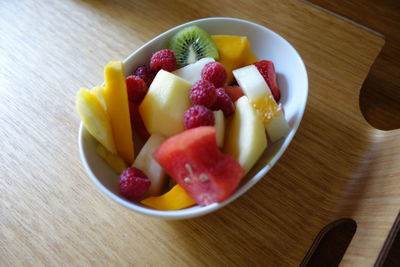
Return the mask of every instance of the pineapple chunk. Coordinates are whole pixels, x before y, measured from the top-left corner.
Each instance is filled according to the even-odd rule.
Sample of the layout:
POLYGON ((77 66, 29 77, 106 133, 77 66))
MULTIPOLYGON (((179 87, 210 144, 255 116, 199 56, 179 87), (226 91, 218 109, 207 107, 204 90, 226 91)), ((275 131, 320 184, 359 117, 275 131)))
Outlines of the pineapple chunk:
POLYGON ((183 117, 185 112, 191 105, 189 97, 191 86, 191 84, 185 80, 169 72, 162 70, 160 70, 151 84, 148 92, 139 107, 139 111, 147 130, 151 134, 155 133, 167 137, 177 134, 184 131, 183 117))
POLYGON ((121 61, 111 61, 104 67, 105 81, 105 85, 104 96, 107 108, 107 112, 110 119, 115 144, 118 155, 121 156, 128 165, 132 164, 134 157, 134 148, 130 118, 127 90, 125 80, 123 64, 121 61))
POLYGON ((112 130, 108 115, 95 95, 90 89, 83 88, 78 91, 76 98, 76 108, 82 122, 85 127, 93 137, 111 152, 116 154, 116 150, 113 137, 112 130))
POLYGON ((224 151, 225 152, 235 158, 244 169, 246 173, 252 168, 267 146, 267 140, 263 124, 256 112, 246 96, 243 96, 235 102, 236 110, 228 124, 225 138, 224 151))
POLYGON ((144 172, 150 180, 151 184, 147 196, 155 196, 160 194, 167 181, 166 173, 156 160, 153 159, 152 155, 154 151, 158 148, 165 139, 165 138, 157 134, 152 134, 146 142, 137 156, 132 166, 137 168, 144 172))
POLYGON ((105 111, 107 110, 106 104, 104 96, 104 92, 105 88, 101 86, 96 86, 91 90, 93 93, 97 98, 100 103, 105 111))

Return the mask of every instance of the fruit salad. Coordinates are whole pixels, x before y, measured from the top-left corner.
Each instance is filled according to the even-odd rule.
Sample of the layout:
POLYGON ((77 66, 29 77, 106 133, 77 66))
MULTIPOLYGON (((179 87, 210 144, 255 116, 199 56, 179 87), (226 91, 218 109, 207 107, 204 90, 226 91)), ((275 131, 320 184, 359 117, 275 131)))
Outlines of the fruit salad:
POLYGON ((83 88, 78 91, 76 98, 77 111, 86 129, 98 142, 97 153, 115 172, 120 179, 114 181, 119 188, 120 195, 126 199, 154 209, 163 210, 175 210, 187 208, 196 205, 205 206, 223 201, 234 193, 242 179, 252 168, 267 148, 269 142, 274 142, 286 136, 290 129, 280 103, 281 94, 277 80, 273 62, 266 59, 259 60, 252 52, 249 40, 244 36, 220 35, 211 35, 197 25, 181 28, 167 42, 164 49, 154 52, 150 58, 135 69, 127 78, 124 74, 124 64, 120 61, 111 61, 104 68, 104 86, 98 86, 92 89, 83 88))

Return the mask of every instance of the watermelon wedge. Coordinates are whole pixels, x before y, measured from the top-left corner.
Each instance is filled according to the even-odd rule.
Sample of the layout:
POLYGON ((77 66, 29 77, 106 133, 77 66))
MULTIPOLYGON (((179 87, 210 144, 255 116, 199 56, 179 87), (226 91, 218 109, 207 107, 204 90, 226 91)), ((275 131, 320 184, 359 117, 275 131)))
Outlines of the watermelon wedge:
POLYGON ((193 128, 171 137, 162 143, 158 149, 153 153, 153 157, 176 182, 183 187, 186 191, 199 205, 204 206, 217 202, 221 202, 228 198, 235 190, 244 175, 244 170, 235 159, 221 152, 217 146, 215 126, 203 126, 201 127, 193 128))

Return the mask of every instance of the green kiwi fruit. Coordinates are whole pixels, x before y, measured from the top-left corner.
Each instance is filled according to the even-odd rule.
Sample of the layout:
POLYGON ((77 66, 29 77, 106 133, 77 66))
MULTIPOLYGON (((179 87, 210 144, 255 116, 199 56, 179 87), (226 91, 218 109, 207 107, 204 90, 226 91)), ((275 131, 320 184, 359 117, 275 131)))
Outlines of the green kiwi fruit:
POLYGON ((171 37, 168 43, 168 48, 174 51, 175 56, 177 61, 177 66, 182 67, 188 64, 194 63, 198 60, 202 58, 209 57, 213 58, 218 61, 219 55, 217 47, 215 43, 207 32, 203 29, 195 25, 184 28, 180 30, 171 37))

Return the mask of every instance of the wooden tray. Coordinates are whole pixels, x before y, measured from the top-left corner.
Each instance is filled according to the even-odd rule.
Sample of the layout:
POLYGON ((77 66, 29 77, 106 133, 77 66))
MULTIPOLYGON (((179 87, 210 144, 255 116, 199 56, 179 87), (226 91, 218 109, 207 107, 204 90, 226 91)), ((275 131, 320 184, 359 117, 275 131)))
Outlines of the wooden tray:
POLYGON ((56 265, 213 266, 296 266, 301 263, 321 229, 336 219, 353 218, 357 224, 357 230, 342 260, 343 265, 369 266, 375 263, 398 213, 400 205, 400 130, 385 132, 369 127, 359 111, 359 91, 371 65, 385 42, 383 38, 371 32, 298 1, 173 1, 42 1, 7 1, 0 5, 2 36, 0 106, 1 179, 0 184, 1 207, 0 226, 0 264, 5 266, 28 265, 56 265), (230 16, 254 21, 279 33, 296 47, 306 63, 310 82, 308 106, 296 137, 282 158, 263 180, 241 198, 220 211, 200 218, 183 221, 163 221, 141 216, 121 207, 103 195, 89 180, 81 165, 77 148, 78 119, 74 110, 74 96, 80 86, 91 87, 102 82, 102 67, 111 59, 122 59, 149 39, 170 28, 183 22, 209 16, 230 16))

